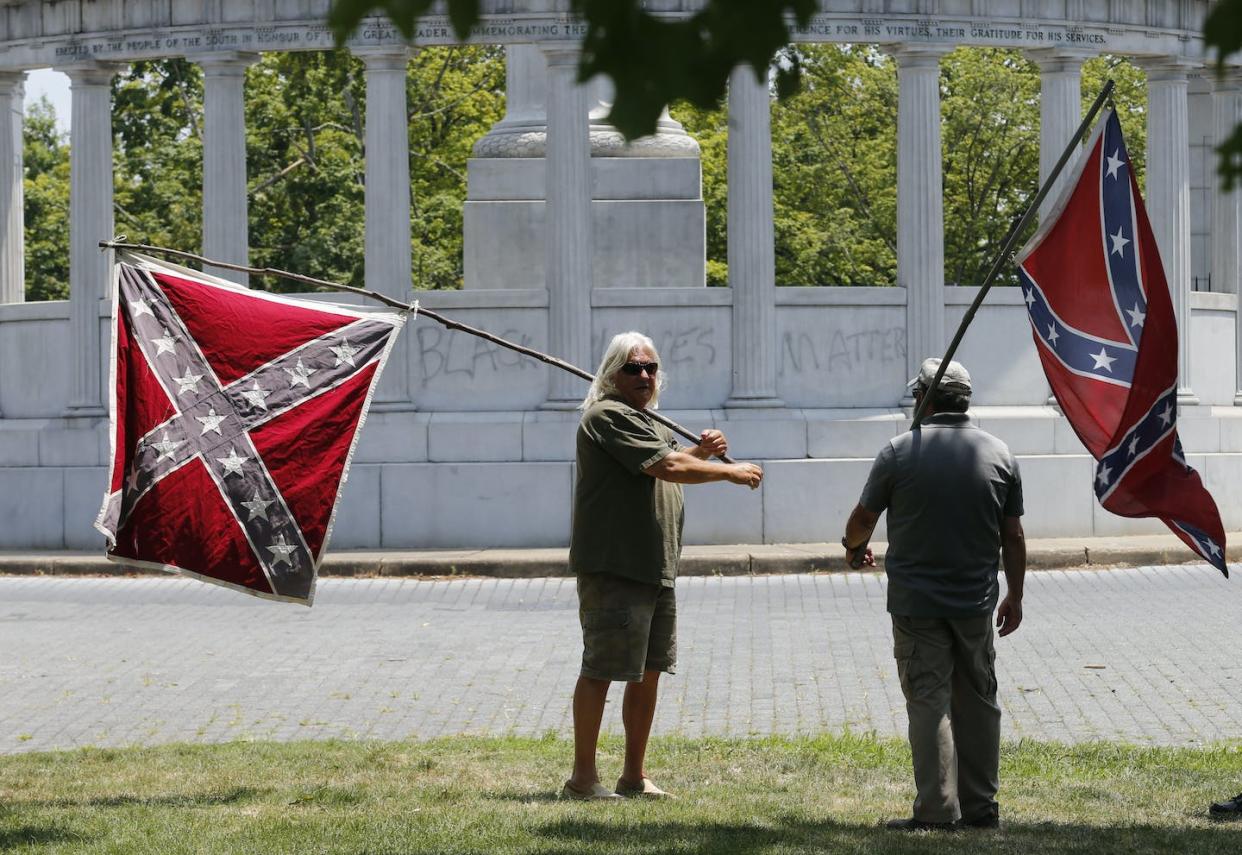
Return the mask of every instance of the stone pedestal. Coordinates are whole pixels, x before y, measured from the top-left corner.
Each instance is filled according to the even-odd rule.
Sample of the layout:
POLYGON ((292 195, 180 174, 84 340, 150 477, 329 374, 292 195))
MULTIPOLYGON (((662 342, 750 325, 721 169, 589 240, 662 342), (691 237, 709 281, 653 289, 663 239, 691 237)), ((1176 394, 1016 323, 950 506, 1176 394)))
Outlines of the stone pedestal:
MULTIPOLYGON (((943 354, 946 344, 944 324, 944 273, 941 122, 939 96, 939 60, 946 50, 938 47, 908 47, 892 51, 898 66, 897 241, 898 284, 906 289, 906 357, 908 377, 915 375, 925 357, 943 354)), ((903 407, 913 405, 913 398, 907 394, 902 400, 903 407)))
POLYGON ((0 73, 0 304, 24 302, 24 284, 23 106, 25 73, 0 73))
POLYGON ((740 66, 733 71, 729 83, 728 190, 728 219, 727 224, 729 283, 732 293, 732 389, 725 408, 759 408, 784 406, 776 393, 777 343, 775 320, 775 274, 769 90, 765 74, 761 79, 750 66, 740 66))
POLYGON ((72 337, 73 361, 68 416, 98 417, 105 414, 105 399, 102 388, 99 304, 109 293, 112 258, 112 251, 101 252, 97 242, 113 237, 113 181, 110 82, 117 69, 105 65, 85 64, 59 69, 68 74, 71 82, 72 112, 70 148, 71 174, 70 205, 70 325, 72 337))
POLYGON ((1142 62, 1148 74, 1148 96, 1147 181, 1146 206, 1165 270, 1179 330, 1179 370, 1178 405, 1193 405, 1199 402, 1191 388, 1191 342, 1189 332, 1191 276, 1189 127, 1188 120, 1188 75, 1192 67, 1185 59, 1171 58, 1142 62))
MULTIPOLYGON (((595 287, 702 287, 705 282, 705 214, 701 192, 698 144, 667 114, 658 122, 657 134, 628 143, 605 120, 611 96, 607 84, 600 78, 583 85, 589 116, 592 245, 591 276, 595 287)), ((505 117, 475 143, 468 169, 468 192, 464 210, 464 289, 536 289, 544 287, 546 277, 544 253, 547 125, 545 60, 538 47, 530 45, 510 45, 507 50, 507 104, 505 117)))
MULTIPOLYGON (((223 53, 198 60, 204 75, 203 208, 203 253, 206 257, 240 265, 249 265, 248 238, 247 170, 244 109, 244 84, 246 68, 258 60, 256 55, 223 53)), ((248 285, 248 274, 223 268, 206 267, 206 272, 243 285, 248 285)))

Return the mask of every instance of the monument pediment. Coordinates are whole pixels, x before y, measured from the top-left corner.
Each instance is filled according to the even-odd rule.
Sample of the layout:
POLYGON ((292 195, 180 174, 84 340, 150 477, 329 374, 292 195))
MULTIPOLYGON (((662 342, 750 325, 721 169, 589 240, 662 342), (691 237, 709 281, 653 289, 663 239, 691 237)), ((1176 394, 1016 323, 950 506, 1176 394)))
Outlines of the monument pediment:
MULTIPOLYGON (((1083 49, 1094 53, 1202 55, 1201 28, 1209 0, 998 0, 827 0, 808 24, 793 31, 795 42, 861 42, 891 45, 924 44, 1083 49)), ((247 1, 237 0, 145 2, 130 0, 12 0, 0 4, 0 68, 15 69, 54 66, 88 59, 123 62, 172 55, 196 56, 217 51, 320 50, 334 47, 332 32, 324 25, 331 0, 247 1)), ((483 44, 515 44, 578 40, 585 25, 563 13, 563 4, 545 0, 482 0, 482 18, 470 40, 483 44)), ((358 48, 399 44, 405 40, 388 19, 377 17, 365 20, 348 44, 358 48)), ((425 46, 457 43, 447 16, 441 14, 420 19, 413 43, 425 46)), ((648 3, 656 12, 672 17, 689 16, 701 4, 692 2, 648 3)))

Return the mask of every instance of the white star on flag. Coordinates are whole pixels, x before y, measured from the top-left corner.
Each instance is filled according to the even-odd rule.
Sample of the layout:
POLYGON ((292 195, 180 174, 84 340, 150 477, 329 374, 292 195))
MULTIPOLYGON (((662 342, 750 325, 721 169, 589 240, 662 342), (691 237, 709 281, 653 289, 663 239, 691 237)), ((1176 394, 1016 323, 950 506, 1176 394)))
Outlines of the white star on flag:
POLYGON ((156 462, 172 457, 174 452, 180 445, 185 444, 185 441, 174 441, 169 439, 167 431, 164 431, 161 441, 149 444, 160 452, 156 462))
POLYGON ((178 394, 184 394, 188 392, 194 392, 198 391, 197 386, 198 382, 202 379, 203 375, 199 374, 191 374, 188 366, 183 377, 174 377, 174 382, 178 383, 178 394))
POLYGON ((238 455, 234 447, 231 446, 229 456, 224 458, 216 458, 219 463, 225 467, 225 476, 232 474, 242 475, 241 466, 251 458, 238 455))
POLYGON ((219 425, 226 420, 227 416, 217 415, 213 407, 211 408, 208 415, 195 418, 203 424, 201 435, 205 435, 209 431, 222 435, 219 425))
POLYGON ((1059 339, 1060 335, 1056 330, 1055 324, 1050 324, 1047 339, 1049 345, 1055 348, 1057 340, 1059 339))
POLYGON ((1132 241, 1123 237, 1122 228, 1119 226, 1117 234, 1108 236, 1113 243, 1112 249, 1110 254, 1120 254, 1124 259, 1124 247, 1132 241))
POLYGON ((1093 369, 1103 369, 1112 373, 1111 364, 1116 358, 1108 356, 1106 349, 1103 346, 1099 354, 1089 354, 1095 362, 1093 369))
POLYGON ((1172 409, 1170 405, 1166 404, 1163 410, 1158 414, 1158 418, 1161 420, 1162 426, 1167 427, 1171 422, 1173 417, 1172 414, 1172 409))
POLYGON ((134 300, 131 304, 132 311, 135 318, 144 315, 149 315, 153 316, 153 312, 148 303, 143 299, 139 298, 134 300))
POLYGON ((1130 321, 1132 327, 1142 327, 1145 321, 1146 313, 1142 312, 1138 303, 1136 302, 1133 310, 1125 310, 1130 316, 1131 320, 1130 321))
POLYGON ((1025 293, 1024 300, 1028 307, 1032 306, 1036 301, 1033 295, 1033 289, 1028 289, 1025 293))
POLYGON ((253 406, 266 411, 267 409, 265 401, 266 397, 270 396, 271 392, 260 387, 258 381, 256 379, 250 389, 241 391, 242 397, 253 406))
POLYGON ((259 518, 270 522, 266 510, 268 506, 274 503, 274 500, 265 500, 261 498, 260 491, 256 489, 253 496, 252 500, 239 503, 250 512, 249 520, 259 518))
POLYGON ((346 339, 340 346, 330 346, 329 348, 337 357, 333 367, 337 367, 344 363, 353 367, 357 367, 353 357, 359 352, 359 348, 352 347, 346 339))
POLYGON ((290 388, 300 384, 309 389, 309 378, 311 374, 316 373, 317 369, 306 369, 300 357, 294 369, 285 368, 283 369, 290 377, 290 388))
POLYGON ((273 545, 265 547, 273 553, 272 566, 274 568, 282 563, 294 566, 290 560, 289 556, 296 551, 297 547, 287 543, 283 534, 275 539, 273 545))
POLYGON ((131 469, 126 479, 126 487, 131 493, 137 491, 138 487, 138 480, 139 474, 137 466, 131 469))
POLYGON ((1107 177, 1118 178, 1118 170, 1125 165, 1125 161, 1119 158, 1120 149, 1117 149, 1112 156, 1107 157, 1107 177))
POLYGON ((163 332, 163 337, 154 339, 151 342, 156 345, 157 349, 155 356, 158 356, 164 353, 175 353, 174 343, 177 341, 176 337, 172 336, 168 329, 164 327, 163 332))
POLYGON ((1139 443, 1139 438, 1136 434, 1132 439, 1132 440, 1129 446, 1128 452, 1131 457, 1135 457, 1139 443))
POLYGON ((1097 475, 1097 482, 1102 485, 1107 484, 1111 475, 1111 469, 1107 466, 1101 466, 1100 470, 1097 475))
POLYGON ((1214 541, 1210 540, 1206 540, 1206 548, 1210 553, 1214 557, 1220 553, 1220 548, 1214 541))

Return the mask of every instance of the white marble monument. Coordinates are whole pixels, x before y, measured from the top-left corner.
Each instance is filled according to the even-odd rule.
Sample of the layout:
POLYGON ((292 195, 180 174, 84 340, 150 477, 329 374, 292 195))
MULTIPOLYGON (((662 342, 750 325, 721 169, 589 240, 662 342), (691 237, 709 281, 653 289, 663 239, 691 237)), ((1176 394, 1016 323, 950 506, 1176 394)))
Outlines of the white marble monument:
MULTIPOLYGON (((780 288, 774 280, 770 146, 765 88, 746 69, 734 74, 729 98, 729 288, 704 288, 704 221, 697 143, 667 117, 654 137, 626 146, 602 118, 609 93, 598 83, 576 86, 573 66, 582 29, 554 0, 485 0, 475 41, 507 46, 508 114, 474 146, 465 211, 465 290, 417 294, 423 305, 591 367, 610 334, 642 328, 655 337, 671 379, 664 406, 687 426, 723 428, 737 457, 762 461, 768 475, 758 492, 708 485, 687 496, 689 542, 835 541, 880 443, 908 426, 904 382, 924 355, 940 353, 976 291, 943 284, 937 75, 940 57, 959 45, 997 46, 1026 51, 1042 71, 1040 174, 1047 174, 1079 119, 1082 61, 1102 53, 1131 56, 1147 68, 1150 98, 1147 196, 1181 326, 1181 433, 1188 457, 1214 492, 1229 528, 1242 528, 1242 353, 1239 347, 1239 193, 1222 193, 1212 173, 1212 146, 1242 115, 1240 73, 1216 80, 1200 38, 1207 0, 826 0, 797 41, 872 43, 894 56, 899 79, 898 276, 892 288, 780 288)), ((223 260, 246 259, 241 73, 263 51, 326 50, 328 0, 228 0, 137 3, 115 0, 10 1, 0 5, 0 524, 0 549, 98 547, 91 525, 105 487, 107 259, 94 244, 112 233, 108 83, 118 67, 135 60, 177 54, 203 65, 207 92, 203 245, 223 260), (71 298, 60 302, 22 304, 20 98, 24 70, 48 66, 72 78, 71 298)), ((576 401, 585 390, 581 381, 481 341, 420 320, 407 328, 359 447, 333 538, 337 547, 556 546, 568 541, 576 401)), ((1160 531, 1159 523, 1126 521, 1099 510, 1090 491, 1094 464, 1049 400, 1018 291, 1001 288, 988 297, 959 353, 978 381, 975 414, 1018 453, 1027 485, 1027 531, 1034 536, 1160 531)), ((405 155, 403 65, 412 50, 453 41, 447 20, 431 16, 408 46, 387 21, 369 20, 351 42, 367 68, 366 272, 370 285, 392 295, 409 295, 407 159, 405 155)), ((676 16, 695 3, 665 0, 647 5, 676 16)))

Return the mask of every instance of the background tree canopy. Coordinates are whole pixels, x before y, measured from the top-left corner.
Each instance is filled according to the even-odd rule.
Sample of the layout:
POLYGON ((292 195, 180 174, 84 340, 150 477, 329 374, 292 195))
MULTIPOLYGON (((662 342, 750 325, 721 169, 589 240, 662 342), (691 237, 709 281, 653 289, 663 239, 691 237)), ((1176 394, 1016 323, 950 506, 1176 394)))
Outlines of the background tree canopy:
MULTIPOLYGON (((802 70, 803 87, 789 99, 771 103, 777 281, 783 285, 892 285, 896 275, 896 74, 893 61, 870 45, 807 45, 788 50, 802 70)), ((361 60, 340 51, 268 54, 248 71, 245 88, 251 262, 356 285, 363 284, 365 85, 361 60)), ((961 47, 941 62, 943 172, 945 215, 945 282, 977 285, 1013 219, 1038 187, 1039 73, 1018 52, 961 47)), ((408 66, 408 98, 414 288, 457 288, 462 282, 462 214, 471 145, 503 116, 505 67, 502 48, 448 47, 421 50, 408 66)), ((197 252, 201 243, 202 79, 197 66, 179 58, 136 64, 114 81, 115 229, 134 240, 197 252)), ((27 279, 29 300, 67 296, 68 145, 57 133, 49 104, 33 106, 25 124, 27 279)), ((707 219, 708 284, 727 284, 727 112, 720 103, 707 108, 680 101, 671 112, 700 143, 707 219)), ((1084 110, 1110 75, 1119 84, 1115 97, 1140 181, 1145 147, 1146 80, 1134 64, 1102 56, 1083 66, 1084 110)), ((255 287, 297 287, 277 280, 255 280, 255 287)))

